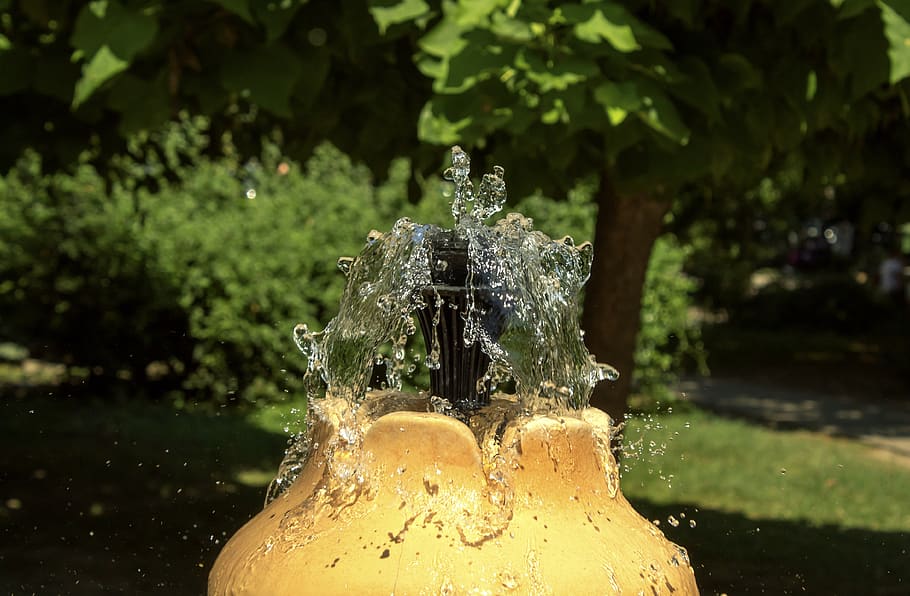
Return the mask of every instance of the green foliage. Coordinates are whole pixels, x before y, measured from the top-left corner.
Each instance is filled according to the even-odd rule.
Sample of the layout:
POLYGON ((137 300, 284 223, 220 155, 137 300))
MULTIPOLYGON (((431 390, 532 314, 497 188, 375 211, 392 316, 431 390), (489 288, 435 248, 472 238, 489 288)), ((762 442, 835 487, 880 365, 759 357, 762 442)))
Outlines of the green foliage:
POLYGON ((670 215, 668 228, 679 236, 689 248, 690 255, 685 270, 700 280, 699 294, 703 305, 711 309, 729 308, 740 303, 748 288, 752 274, 759 268, 780 263, 788 247, 788 235, 801 220, 822 211, 823 192, 816 193, 820 200, 807 199, 803 174, 803 163, 796 162, 779 168, 775 177, 765 177, 754 187, 732 198, 721 189, 697 189, 679 196, 670 215))
MULTIPOLYGON (((533 183, 548 190, 565 188, 567 180, 607 169, 617 191, 672 196, 675 188, 691 184, 753 184, 780 156, 800 152, 820 135, 835 131, 853 138, 869 132, 894 109, 896 96, 881 92, 890 84, 906 92, 909 14, 901 2, 740 2, 734 11, 722 3, 673 3, 671 7, 643 1, 619 3, 608 0, 552 5, 542 2, 443 2, 418 10, 414 2, 372 2, 379 27, 393 37, 405 31, 418 36, 415 62, 422 73, 433 81, 433 94, 427 98, 417 129, 423 141, 439 144, 460 143, 481 148, 513 172, 519 163, 533 172, 533 183), (843 109, 851 103, 862 109, 843 109)), ((839 152, 809 152, 806 157, 823 162, 839 152)))
POLYGON ((147 246, 140 238, 140 223, 132 197, 116 190, 108 191, 105 180, 89 165, 78 165, 72 173, 44 174, 40 158, 30 151, 7 177, 0 179, 0 208, 5 214, 0 221, 0 308, 6 314, 0 321, 0 333, 39 355, 97 366, 141 370, 147 361, 168 355, 153 338, 132 331, 153 328, 171 329, 172 312, 167 305, 173 300, 172 289, 160 281, 147 246))
POLYGON ((5 143, 0 150, 0 172, 9 168, 28 146, 37 149, 51 167, 71 164, 88 144, 108 157, 121 152, 127 139, 140 130, 156 130, 181 110, 211 117, 217 130, 243 125, 250 133, 234 140, 250 153, 257 153, 259 136, 280 123, 287 133, 285 151, 305 158, 325 139, 357 155, 382 172, 395 154, 403 154, 401 136, 388 134, 405 122, 416 122, 423 85, 415 82, 416 68, 398 69, 395 46, 381 40, 378 28, 366 7, 325 1, 196 0, 187 2, 104 0, 76 3, 47 0, 11 0, 0 3, 0 109, 4 114, 5 143))
MULTIPOLYGON (((95 0, 73 10, 64 2, 11 0, 0 5, 0 108, 27 103, 41 108, 14 118, 43 134, 29 136, 24 125, 12 125, 1 161, 6 165, 27 146, 40 146, 45 157, 78 154, 72 144, 93 137, 105 148, 117 148, 113 130, 126 137, 139 129, 160 126, 178 107, 214 117, 219 127, 231 124, 250 102, 260 108, 255 126, 265 131, 278 122, 290 132, 287 150, 307 154, 325 137, 358 158, 384 168, 392 154, 415 154, 414 131, 424 142, 482 148, 511 172, 518 161, 529 164, 528 189, 565 192, 573 179, 609 167, 619 188, 670 188, 695 181, 753 178, 767 168, 776 154, 792 152, 827 130, 856 139, 890 116, 907 92, 909 11, 903 1, 745 1, 731 9, 723 3, 583 2, 502 1, 374 0, 363 6, 334 2, 226 0, 187 2, 95 0)), ((438 150, 430 148, 420 156, 420 169, 436 171, 438 150)))
POLYGON ((157 32, 158 23, 147 11, 123 6, 115 0, 95 0, 86 4, 78 14, 70 42, 84 62, 82 76, 75 86, 72 106, 77 107, 85 101, 105 82, 128 68, 133 59, 152 42, 157 32))
MULTIPOLYGON (((0 335, 28 347, 32 354, 94 369, 97 374, 145 378, 147 366, 154 361, 196 394, 224 400, 235 394, 247 401, 275 397, 281 389, 298 390, 304 364, 290 341, 290 329, 300 321, 320 328, 336 313, 345 278, 335 268, 337 257, 359 253, 362 239, 371 228, 388 229, 398 216, 409 216, 418 221, 450 226, 452 218, 440 194, 444 184, 429 182, 426 199, 412 204, 404 200, 410 169, 403 160, 395 161, 384 184, 374 187, 367 171, 330 146, 320 147, 304 167, 284 157, 277 145, 267 142, 259 158, 242 162, 226 137, 217 157, 206 156, 211 144, 205 119, 183 119, 158 132, 138 135, 131 140, 128 153, 112 160, 110 179, 104 178, 87 162, 70 172, 44 173, 39 156, 29 152, 0 183, 0 208, 10 214, 0 225, 0 308, 15 315, 0 321, 0 335)), ((646 293, 637 377, 645 391, 655 391, 680 360, 672 336, 688 338, 685 322, 689 288, 678 272, 684 253, 674 243, 661 241, 654 255, 646 293)), ((536 194, 519 202, 515 208, 534 218, 537 227, 553 236, 571 235, 581 242, 591 237, 597 208, 589 199, 594 185, 582 183, 561 203, 536 194)))
POLYGON ((326 324, 336 312, 345 280, 335 266, 338 256, 356 254, 371 227, 389 228, 403 195, 373 190, 368 172, 329 146, 321 147, 304 168, 283 161, 276 147, 269 145, 259 161, 247 163, 239 173, 236 164, 226 160, 197 162, 191 178, 163 187, 160 194, 169 200, 148 213, 148 233, 157 240, 157 253, 163 268, 180 289, 180 306, 187 312, 193 344, 192 373, 188 378, 188 387, 223 393, 240 388, 248 400, 270 392, 276 382, 296 389, 305 364, 290 340, 290 331, 297 322, 307 322, 317 328, 326 324), (287 174, 278 173, 287 166, 287 174))
POLYGON ((387 184, 374 189, 369 172, 330 146, 322 146, 304 167, 284 159, 276 145, 267 142, 259 159, 240 162, 229 143, 222 148, 225 157, 211 158, 202 155, 208 144, 204 122, 183 121, 132 142, 132 153, 115 160, 116 177, 108 182, 87 164, 70 173, 43 174, 39 158, 29 153, 0 184, 0 209, 11 214, 0 223, 0 304, 9 316, 0 321, 0 335, 27 346, 35 356, 58 358, 108 374, 128 372, 134 379, 142 378, 151 361, 163 366, 197 396, 225 401, 235 394, 246 401, 276 396, 281 389, 299 389, 304 363, 291 340, 291 328, 300 321, 323 326, 336 312, 344 281, 334 264, 339 256, 356 254, 371 227, 389 228, 403 204, 407 164, 397 163, 387 184))
POLYGON ((639 391, 650 398, 665 402, 673 400, 672 384, 686 363, 694 362, 698 368, 705 370, 704 351, 701 339, 700 329, 689 321, 689 310, 692 305, 692 296, 696 288, 695 280, 685 275, 683 271, 688 252, 672 235, 664 235, 656 241, 652 250, 643 291, 641 313, 641 323, 635 356, 635 373, 639 391))

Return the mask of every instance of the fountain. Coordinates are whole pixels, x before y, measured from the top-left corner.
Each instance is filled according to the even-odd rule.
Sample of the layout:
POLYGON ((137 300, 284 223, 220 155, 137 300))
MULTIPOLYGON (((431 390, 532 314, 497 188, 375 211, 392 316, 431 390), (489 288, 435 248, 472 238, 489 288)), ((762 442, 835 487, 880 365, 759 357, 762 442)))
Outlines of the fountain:
POLYGON ((546 237, 521 215, 511 214, 489 227, 483 221, 502 209, 506 194, 501 167, 484 176, 476 193, 471 181, 469 157, 456 146, 445 177, 453 183, 454 230, 399 220, 388 234, 372 233, 358 258, 338 261, 348 280, 338 316, 319 334, 302 325, 295 329, 295 339, 308 360, 309 430, 289 450, 268 492, 266 506, 227 542, 209 576, 209 594, 524 593, 698 593, 687 551, 667 540, 655 526, 635 512, 621 492, 618 466, 610 450, 612 425, 608 415, 587 405, 594 384, 619 375, 612 367, 596 362, 583 345, 576 298, 591 269, 592 246, 546 237), (428 392, 407 393, 400 390, 406 344, 418 329, 422 331, 431 386, 428 392), (507 378, 514 383, 514 395, 496 391, 507 378))

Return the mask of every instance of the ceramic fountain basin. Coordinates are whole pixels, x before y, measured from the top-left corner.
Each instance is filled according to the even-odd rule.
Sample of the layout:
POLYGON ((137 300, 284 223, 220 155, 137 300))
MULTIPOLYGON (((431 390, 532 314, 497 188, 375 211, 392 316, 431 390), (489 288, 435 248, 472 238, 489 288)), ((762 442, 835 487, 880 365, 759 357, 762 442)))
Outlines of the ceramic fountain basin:
MULTIPOLYGON (((573 416, 521 415, 516 399, 498 395, 487 409, 465 423, 445 415, 423 411, 385 411, 365 405, 353 416, 345 400, 328 398, 318 404, 310 430, 311 452, 303 471, 291 487, 252 519, 226 544, 210 574, 209 595, 256 594, 275 596, 297 594, 602 594, 607 593, 698 594, 695 579, 685 550, 666 539, 659 529, 635 512, 620 491, 618 466, 609 450, 611 422, 605 413, 590 407, 573 416)), ((417 410, 424 401, 415 397, 410 403, 417 410)), ((367 399, 382 402, 379 395, 367 399)))

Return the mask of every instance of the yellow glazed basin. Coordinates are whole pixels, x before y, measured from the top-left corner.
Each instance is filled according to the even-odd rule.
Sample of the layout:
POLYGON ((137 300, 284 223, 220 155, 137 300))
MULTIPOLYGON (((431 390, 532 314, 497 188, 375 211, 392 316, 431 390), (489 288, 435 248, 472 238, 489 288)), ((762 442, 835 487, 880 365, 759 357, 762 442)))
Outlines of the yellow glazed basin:
POLYGON ((572 416, 522 415, 514 397, 495 395, 493 403, 465 423, 442 414, 428 412, 426 399, 387 392, 369 395, 365 404, 352 414, 346 401, 327 397, 311 408, 310 455, 297 481, 235 534, 222 550, 209 577, 209 595, 387 594, 698 594, 695 579, 685 550, 667 540, 655 526, 635 512, 620 491, 618 467, 610 451, 610 418, 592 407, 572 416))

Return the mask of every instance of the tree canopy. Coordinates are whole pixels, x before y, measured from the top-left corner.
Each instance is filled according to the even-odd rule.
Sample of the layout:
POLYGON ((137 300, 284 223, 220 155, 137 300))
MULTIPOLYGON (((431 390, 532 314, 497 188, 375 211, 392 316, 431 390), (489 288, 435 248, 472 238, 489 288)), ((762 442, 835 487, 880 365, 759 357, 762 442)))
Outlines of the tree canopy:
POLYGON ((856 142, 893 112, 908 110, 906 77, 910 72, 910 4, 903 0, 810 0, 725 2, 692 0, 658 4, 642 0, 610 2, 371 0, 368 8, 351 2, 224 0, 190 2, 98 0, 85 3, 62 0, 0 1, 0 90, 9 131, 5 151, 7 162, 26 144, 53 144, 64 153, 84 147, 92 134, 111 144, 110 130, 122 135, 161 123, 182 109, 221 116, 233 122, 256 117, 265 125, 280 123, 301 148, 311 148, 320 138, 338 137, 342 146, 364 156, 401 147, 395 140, 446 145, 458 142, 493 154, 498 163, 516 164, 529 185, 565 188, 566 180, 611 166, 615 185, 652 192, 699 180, 739 179, 765 171, 780 152, 802 151, 819 164, 837 158, 836 151, 801 147, 807 138, 834 131, 841 147, 856 142), (244 107, 256 105, 255 117, 244 107))

